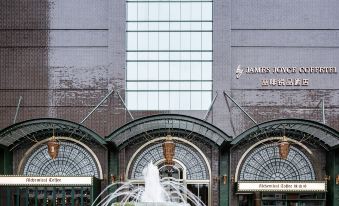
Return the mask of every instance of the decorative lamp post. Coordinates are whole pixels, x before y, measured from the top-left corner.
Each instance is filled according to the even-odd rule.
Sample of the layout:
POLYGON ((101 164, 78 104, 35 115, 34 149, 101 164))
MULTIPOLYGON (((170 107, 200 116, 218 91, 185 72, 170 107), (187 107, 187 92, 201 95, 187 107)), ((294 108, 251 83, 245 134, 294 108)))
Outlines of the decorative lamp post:
POLYGON ((162 146, 163 148, 163 154, 165 158, 165 163, 166 165, 173 166, 174 164, 173 158, 175 153, 175 145, 172 139, 172 136, 167 134, 166 139, 162 146))
POLYGON ((53 133, 53 135, 50 140, 49 140, 47 144, 48 148, 48 153, 50 157, 54 160, 58 155, 60 144, 56 139, 54 135, 53 133))
POLYGON ((279 150, 279 154, 281 159, 287 159, 289 153, 290 145, 290 144, 286 136, 283 136, 281 140, 280 140, 278 144, 279 150))

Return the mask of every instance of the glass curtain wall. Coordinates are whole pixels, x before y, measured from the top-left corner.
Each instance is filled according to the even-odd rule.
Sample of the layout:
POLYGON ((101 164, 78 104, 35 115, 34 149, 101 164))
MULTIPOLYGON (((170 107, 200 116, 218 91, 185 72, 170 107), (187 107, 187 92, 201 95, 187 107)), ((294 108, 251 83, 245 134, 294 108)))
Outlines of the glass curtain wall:
POLYGON ((207 110, 211 102, 212 94, 212 0, 206 0, 193 1, 185 0, 127 0, 127 46, 126 95, 127 105, 130 110, 207 110))

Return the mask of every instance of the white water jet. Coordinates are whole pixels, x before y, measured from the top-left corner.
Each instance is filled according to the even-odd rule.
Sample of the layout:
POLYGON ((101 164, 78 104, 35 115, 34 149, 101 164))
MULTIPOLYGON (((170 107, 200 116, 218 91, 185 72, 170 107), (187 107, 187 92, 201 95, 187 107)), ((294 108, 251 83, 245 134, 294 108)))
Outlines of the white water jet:
POLYGON ((160 181, 159 171, 157 167, 151 163, 150 163, 144 168, 143 173, 145 182, 145 186, 136 186, 129 182, 124 182, 112 184, 105 188, 93 203, 92 206, 154 206, 152 205, 161 206, 188 206, 188 199, 193 205, 191 206, 205 206, 205 204, 196 196, 186 188, 183 184, 179 182, 174 178, 164 178, 160 181), (121 186, 111 193, 104 197, 99 202, 98 199, 110 188, 116 185, 121 185, 121 186))

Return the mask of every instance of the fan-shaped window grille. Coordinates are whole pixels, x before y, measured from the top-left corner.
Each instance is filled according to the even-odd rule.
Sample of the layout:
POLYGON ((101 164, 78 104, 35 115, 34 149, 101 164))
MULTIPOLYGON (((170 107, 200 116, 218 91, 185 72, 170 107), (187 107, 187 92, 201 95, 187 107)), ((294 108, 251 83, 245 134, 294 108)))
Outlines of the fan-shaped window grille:
POLYGON ((248 156, 243 165, 241 170, 239 179, 242 180, 315 180, 315 176, 313 168, 311 163, 307 157, 298 149, 292 146, 290 147, 290 151, 288 156, 286 160, 279 158, 279 150, 277 144, 269 144, 256 149, 248 156))
MULTIPOLYGON (((184 145, 180 144, 176 144, 174 160, 175 158, 184 164, 186 168, 186 179, 193 180, 199 180, 208 179, 209 175, 207 167, 204 162, 203 158, 198 153, 194 151, 190 148, 184 145)), ((152 162, 154 163, 164 159, 162 146, 161 142, 148 148, 141 153, 137 155, 137 157, 132 168, 131 179, 141 179, 143 175, 142 176, 142 171, 144 167, 146 167, 148 163, 152 162)))
POLYGON ((35 151, 28 159, 24 168, 23 175, 42 176, 94 176, 99 178, 97 164, 96 166, 95 161, 88 151, 76 144, 68 142, 61 142, 59 153, 57 158, 53 160, 50 157, 48 153, 47 145, 44 145, 35 151))

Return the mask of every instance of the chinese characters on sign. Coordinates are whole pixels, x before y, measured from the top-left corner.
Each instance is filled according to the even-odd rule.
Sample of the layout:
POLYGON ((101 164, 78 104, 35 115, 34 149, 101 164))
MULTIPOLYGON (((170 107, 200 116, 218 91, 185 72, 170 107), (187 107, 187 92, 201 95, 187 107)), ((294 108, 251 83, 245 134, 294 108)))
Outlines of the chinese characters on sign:
POLYGON ((309 86, 311 82, 308 75, 334 74, 338 74, 337 73, 336 67, 243 67, 239 64, 236 70, 236 79, 239 79, 242 75, 271 74, 275 75, 275 77, 264 78, 260 79, 260 85, 263 87, 278 87, 309 86), (286 75, 293 75, 295 76, 286 78, 286 75), (284 74, 284 77, 278 76, 284 74))

